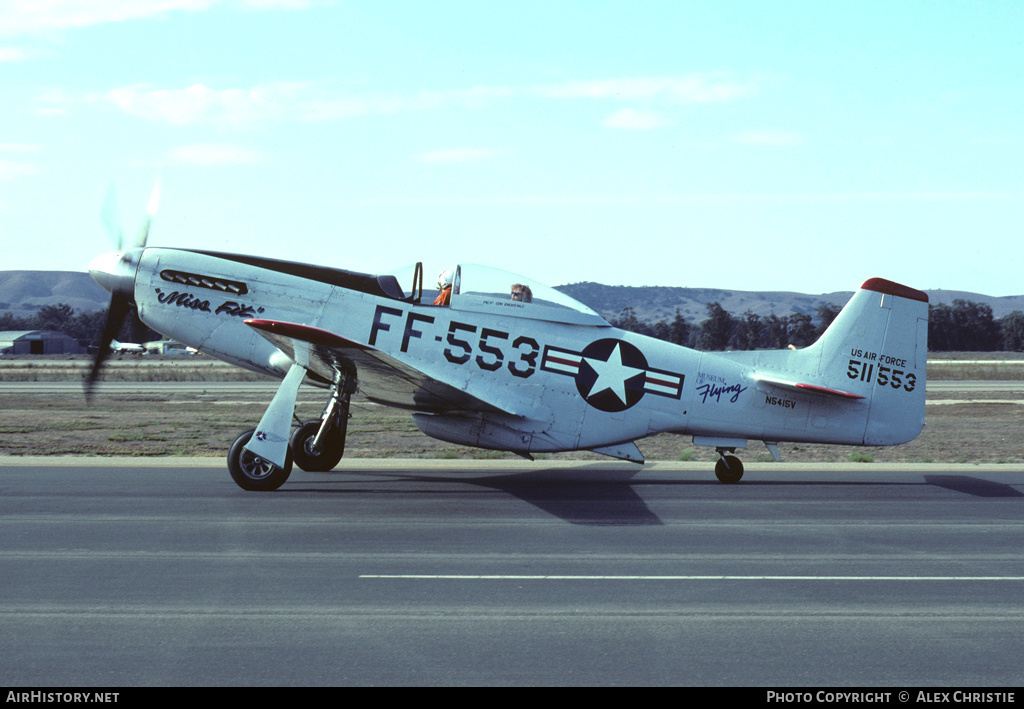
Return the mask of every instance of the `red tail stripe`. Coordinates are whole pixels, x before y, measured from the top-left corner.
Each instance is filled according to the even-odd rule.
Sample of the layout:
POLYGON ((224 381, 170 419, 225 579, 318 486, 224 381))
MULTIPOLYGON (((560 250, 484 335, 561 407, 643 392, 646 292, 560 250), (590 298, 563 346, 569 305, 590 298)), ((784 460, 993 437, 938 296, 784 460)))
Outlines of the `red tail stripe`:
POLYGON ((921 302, 928 303, 929 299, 927 293, 881 278, 871 278, 863 284, 861 288, 885 294, 916 300, 921 302))

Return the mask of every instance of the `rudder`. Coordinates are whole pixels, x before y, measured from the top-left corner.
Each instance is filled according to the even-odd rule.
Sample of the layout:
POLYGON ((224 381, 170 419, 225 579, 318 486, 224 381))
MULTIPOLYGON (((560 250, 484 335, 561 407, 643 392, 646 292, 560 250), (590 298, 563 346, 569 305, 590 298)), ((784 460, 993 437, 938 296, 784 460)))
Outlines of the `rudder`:
POLYGON ((863 438, 864 445, 895 445, 913 440, 924 426, 927 348, 928 297, 926 293, 880 278, 872 278, 865 282, 812 349, 820 350, 819 376, 833 387, 864 396, 869 409, 863 438))

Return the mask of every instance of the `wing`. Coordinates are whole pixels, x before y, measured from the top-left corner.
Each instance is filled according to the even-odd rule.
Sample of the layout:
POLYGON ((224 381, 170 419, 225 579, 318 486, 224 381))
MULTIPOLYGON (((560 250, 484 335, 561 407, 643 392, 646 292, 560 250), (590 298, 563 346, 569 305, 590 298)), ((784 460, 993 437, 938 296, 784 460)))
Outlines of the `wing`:
POLYGON ((297 350, 308 351, 308 369, 328 381, 333 381, 338 371, 355 372, 360 392, 370 400, 397 407, 429 412, 472 411, 514 414, 506 408, 428 376, 419 370, 380 351, 319 328, 293 323, 262 319, 252 319, 244 321, 294 361, 298 361, 297 350))

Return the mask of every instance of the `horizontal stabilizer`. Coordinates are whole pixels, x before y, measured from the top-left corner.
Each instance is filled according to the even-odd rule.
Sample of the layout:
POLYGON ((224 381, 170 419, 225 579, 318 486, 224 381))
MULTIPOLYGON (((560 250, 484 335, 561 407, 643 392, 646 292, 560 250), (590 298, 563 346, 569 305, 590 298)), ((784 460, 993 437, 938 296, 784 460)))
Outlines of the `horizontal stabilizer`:
POLYGON ((800 393, 808 393, 853 400, 858 400, 866 398, 860 395, 814 384, 791 381, 760 375, 754 375, 754 380, 777 387, 800 393))

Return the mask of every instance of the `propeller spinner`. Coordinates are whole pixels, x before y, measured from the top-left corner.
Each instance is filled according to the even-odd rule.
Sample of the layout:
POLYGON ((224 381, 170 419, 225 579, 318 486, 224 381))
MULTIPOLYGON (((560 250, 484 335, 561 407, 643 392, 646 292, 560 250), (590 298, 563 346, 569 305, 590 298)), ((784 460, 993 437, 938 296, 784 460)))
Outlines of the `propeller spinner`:
POLYGON ((89 276, 112 295, 96 356, 85 383, 86 398, 90 398, 95 384, 99 377, 104 363, 109 355, 111 343, 117 336, 134 304, 134 281, 139 262, 146 244, 159 199, 159 180, 154 186, 142 226, 133 243, 126 249, 113 189, 109 192, 102 211, 103 223, 118 251, 97 256, 89 265, 89 276))

